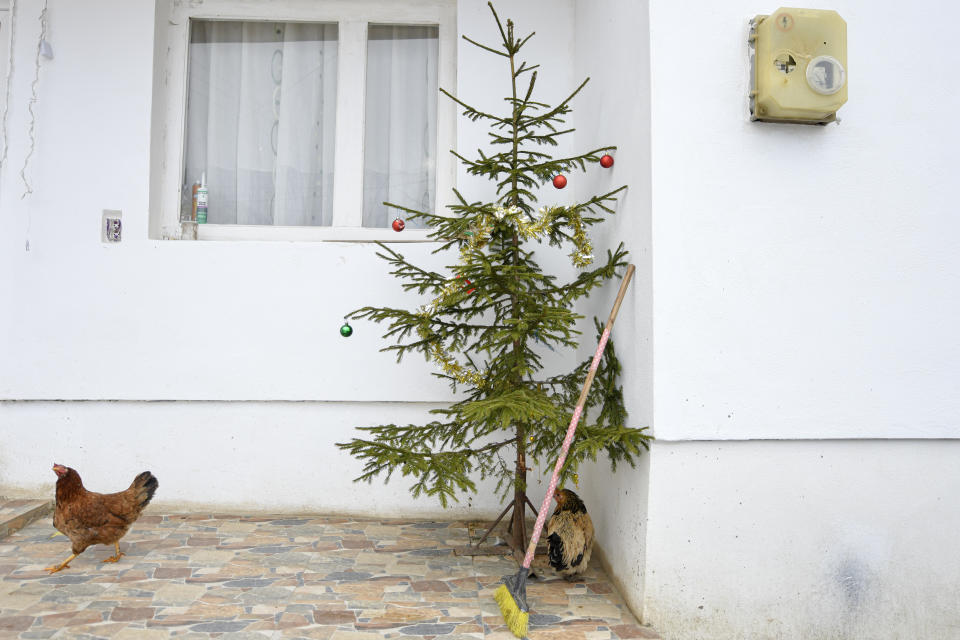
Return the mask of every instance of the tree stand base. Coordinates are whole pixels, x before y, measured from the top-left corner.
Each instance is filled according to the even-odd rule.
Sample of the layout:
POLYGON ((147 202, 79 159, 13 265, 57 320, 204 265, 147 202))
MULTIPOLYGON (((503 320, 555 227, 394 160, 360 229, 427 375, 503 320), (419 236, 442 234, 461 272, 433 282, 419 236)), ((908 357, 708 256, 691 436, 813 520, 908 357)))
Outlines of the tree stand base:
MULTIPOLYGON (((504 542, 494 545, 481 546, 504 518, 516 505, 518 499, 514 498, 504 509, 497 518, 476 543, 454 548, 454 554, 464 556, 500 556, 519 555, 521 559, 526 550, 526 536, 521 532, 522 536, 508 536, 504 542), (520 538, 514 541, 515 537, 520 538)), ((524 495, 525 503, 536 517, 537 510, 530 500, 524 495)), ((507 534, 512 533, 514 519, 512 516, 508 521, 507 534)))

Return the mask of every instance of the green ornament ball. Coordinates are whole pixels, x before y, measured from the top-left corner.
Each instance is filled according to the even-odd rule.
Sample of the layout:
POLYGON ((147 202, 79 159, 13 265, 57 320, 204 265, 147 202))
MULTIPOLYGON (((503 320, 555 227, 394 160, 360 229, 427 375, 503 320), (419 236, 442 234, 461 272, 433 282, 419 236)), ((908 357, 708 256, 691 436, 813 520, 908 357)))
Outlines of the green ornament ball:
POLYGON ((350 324, 346 322, 340 327, 339 331, 341 336, 346 338, 351 336, 353 332, 353 328, 349 325, 350 324))

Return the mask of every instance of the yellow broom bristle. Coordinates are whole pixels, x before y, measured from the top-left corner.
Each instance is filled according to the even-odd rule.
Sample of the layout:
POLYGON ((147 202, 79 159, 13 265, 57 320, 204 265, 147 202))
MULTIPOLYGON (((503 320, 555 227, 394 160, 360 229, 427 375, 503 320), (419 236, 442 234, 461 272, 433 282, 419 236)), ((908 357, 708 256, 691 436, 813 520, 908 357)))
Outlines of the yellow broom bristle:
POLYGON ((506 585, 502 585, 494 592, 494 598, 500 609, 503 618, 509 630, 518 638, 526 638, 528 629, 529 612, 521 611, 515 600, 506 585))

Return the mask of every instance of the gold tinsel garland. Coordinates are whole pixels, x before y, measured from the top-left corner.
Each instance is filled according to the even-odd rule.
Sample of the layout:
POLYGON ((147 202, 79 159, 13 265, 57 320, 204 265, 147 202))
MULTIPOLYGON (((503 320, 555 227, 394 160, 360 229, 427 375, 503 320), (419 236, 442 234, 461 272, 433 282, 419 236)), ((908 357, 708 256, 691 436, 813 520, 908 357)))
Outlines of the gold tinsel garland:
MULTIPOLYGON (((518 206, 506 207, 498 207, 492 211, 480 213, 476 224, 461 247, 461 261, 465 266, 468 262, 470 253, 486 245, 496 225, 505 223, 514 225, 520 238, 524 240, 537 239, 554 229, 554 221, 558 214, 567 211, 575 250, 570 255, 573 265, 579 268, 586 267, 593 262, 592 246, 586 234, 582 220, 578 212, 560 207, 541 208, 539 217, 530 221, 518 206)), ((463 384, 470 384, 478 388, 484 386, 487 372, 472 371, 457 362, 437 341, 429 346, 428 355, 445 373, 463 384)), ((465 287, 459 275, 447 280, 436 299, 419 309, 420 321, 417 331, 421 338, 428 339, 431 335, 430 324, 433 317, 440 309, 451 304, 455 295, 465 287)))

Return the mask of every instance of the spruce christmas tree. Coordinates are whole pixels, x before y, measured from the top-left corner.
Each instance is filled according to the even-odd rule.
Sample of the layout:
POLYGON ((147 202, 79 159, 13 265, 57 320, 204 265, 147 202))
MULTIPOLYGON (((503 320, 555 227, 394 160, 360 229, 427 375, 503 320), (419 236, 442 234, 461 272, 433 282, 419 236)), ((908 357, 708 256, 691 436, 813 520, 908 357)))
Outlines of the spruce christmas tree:
MULTIPOLYGON (((499 491, 513 497, 500 516, 510 513, 511 546, 522 553, 527 536, 524 521, 525 504, 536 510, 527 496, 527 471, 540 462, 549 470, 555 461, 591 359, 587 359, 566 374, 545 375, 542 357, 543 349, 564 350, 574 357, 578 341, 576 302, 613 277, 625 266, 627 253, 621 244, 596 266, 587 230, 613 212, 616 196, 625 186, 573 205, 537 207, 535 190, 552 181, 558 188, 566 184, 564 173, 586 169, 588 162, 610 167, 609 145, 571 157, 555 159, 546 151, 574 129, 564 128, 564 118, 571 112, 570 101, 585 87, 587 79, 556 107, 533 99, 538 66, 519 61, 518 53, 533 34, 517 39, 511 20, 503 24, 490 4, 501 38, 499 48, 464 39, 496 56, 509 71, 512 89, 503 114, 485 113, 440 90, 459 105, 468 119, 488 124, 493 153, 479 152, 474 160, 453 152, 471 174, 495 181, 497 198, 491 202, 468 202, 457 189, 448 216, 388 203, 411 219, 423 219, 432 230, 430 237, 442 243, 437 250, 458 258, 448 275, 419 268, 382 243, 378 255, 388 261, 404 289, 433 299, 414 310, 365 306, 347 316, 388 323, 384 337, 395 343, 383 350, 396 352, 398 361, 409 352, 420 352, 439 367, 438 376, 448 381, 461 399, 447 408, 431 411, 437 418, 424 425, 384 425, 360 428, 369 435, 337 446, 366 461, 360 480, 396 473, 413 478, 412 493, 438 497, 444 507, 461 492, 475 491, 474 478, 496 477, 499 491), (579 271, 570 283, 544 272, 532 251, 543 241, 557 247, 572 243, 571 261, 579 271)), ((651 440, 644 428, 627 427, 615 348, 609 342, 593 383, 561 480, 574 476, 580 462, 603 455, 613 464, 632 461, 651 440)))

